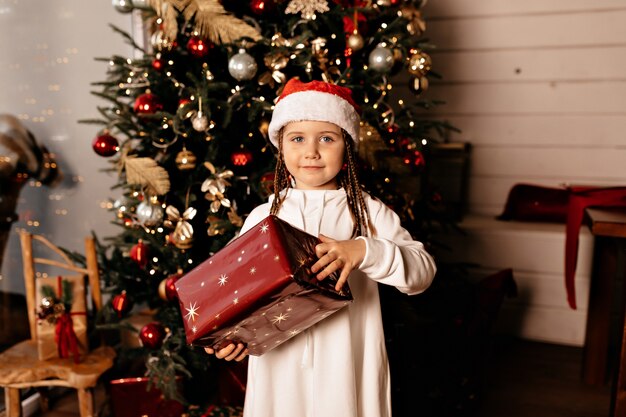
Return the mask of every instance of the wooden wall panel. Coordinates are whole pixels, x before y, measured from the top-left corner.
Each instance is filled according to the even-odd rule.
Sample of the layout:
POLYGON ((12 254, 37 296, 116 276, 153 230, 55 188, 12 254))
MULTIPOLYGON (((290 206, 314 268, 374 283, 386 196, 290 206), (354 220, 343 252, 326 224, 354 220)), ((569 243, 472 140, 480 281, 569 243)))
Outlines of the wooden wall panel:
POLYGON ((588 13, 595 10, 621 10, 626 8, 623 0, 595 0, 591 2, 587 0, 559 0, 555 1, 537 0, 514 1, 492 0, 471 1, 465 0, 430 0, 424 8, 426 16, 429 20, 456 17, 465 18, 479 16, 496 16, 512 14, 537 14, 570 13, 588 13))
POLYGON ((460 134, 454 134, 456 139, 469 142, 474 146, 488 145, 511 146, 531 146, 536 145, 566 147, 593 148, 598 147, 626 147, 626 114, 569 115, 537 114, 533 115, 521 114, 516 115, 486 114, 458 115, 445 115, 445 105, 440 110, 444 114, 443 119, 462 130, 460 134))
POLYGON ((512 83, 537 81, 542 82, 555 80, 566 81, 581 81, 626 80, 626 74, 623 69, 626 65, 626 45, 594 46, 582 48, 556 48, 497 50, 479 50, 447 52, 430 51, 434 64, 434 69, 442 73, 443 79, 436 83, 483 83, 508 81, 512 83))
POLYGON ((574 114, 582 116, 593 114, 609 114, 626 116, 626 81, 584 82, 577 83, 563 82, 557 81, 538 83, 511 83, 503 82, 477 83, 457 85, 435 85, 425 96, 434 99, 440 99, 446 101, 445 105, 435 110, 432 114, 474 115, 487 114, 497 115, 526 114, 532 115, 549 114, 560 116, 567 114, 574 114))
POLYGON ((527 14, 461 18, 435 20, 428 23, 428 37, 433 40, 438 49, 447 51, 528 49, 541 48, 621 45, 626 39, 626 7, 624 9, 612 10, 599 10, 582 13, 527 14))

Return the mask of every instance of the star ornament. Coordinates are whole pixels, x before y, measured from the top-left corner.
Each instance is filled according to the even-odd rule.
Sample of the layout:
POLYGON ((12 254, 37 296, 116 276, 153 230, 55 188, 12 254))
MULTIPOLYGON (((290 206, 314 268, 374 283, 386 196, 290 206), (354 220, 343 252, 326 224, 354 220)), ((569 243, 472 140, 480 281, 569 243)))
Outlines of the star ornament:
POLYGON ((268 231, 269 227, 270 226, 266 223, 263 223, 260 227, 261 233, 266 233, 268 231))
POLYGON ((197 313, 198 307, 195 302, 192 303, 190 303, 189 307, 186 307, 187 314, 185 316, 187 319, 187 321, 195 321, 196 317, 200 315, 197 313))

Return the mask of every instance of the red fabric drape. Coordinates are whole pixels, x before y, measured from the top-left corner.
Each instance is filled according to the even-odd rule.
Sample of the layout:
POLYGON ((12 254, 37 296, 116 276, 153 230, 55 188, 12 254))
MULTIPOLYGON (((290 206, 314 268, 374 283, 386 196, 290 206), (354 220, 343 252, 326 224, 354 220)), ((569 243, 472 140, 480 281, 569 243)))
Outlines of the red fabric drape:
POLYGON ((576 309, 575 285, 574 280, 576 268, 578 249, 578 240, 580 228, 582 224, 585 209, 589 207, 626 207, 626 187, 601 188, 579 187, 572 187, 568 202, 566 230, 565 261, 565 282, 567 293, 567 299, 569 304, 572 309, 576 309))

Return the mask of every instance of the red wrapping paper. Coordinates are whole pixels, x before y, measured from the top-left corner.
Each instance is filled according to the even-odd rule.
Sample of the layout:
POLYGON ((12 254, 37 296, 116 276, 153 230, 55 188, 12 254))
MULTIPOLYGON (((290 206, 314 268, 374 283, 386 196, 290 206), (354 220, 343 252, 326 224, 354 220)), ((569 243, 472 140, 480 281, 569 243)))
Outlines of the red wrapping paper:
MULTIPOLYGON (((155 417, 179 417, 184 415, 185 409, 183 405, 177 401, 165 399, 161 391, 153 386, 148 390, 148 377, 134 377, 130 378, 117 379, 110 381, 110 394, 112 409, 112 413, 114 417, 140 417, 144 416, 155 417)), ((181 379, 177 376, 177 381, 180 385, 181 379)))
POLYGON ((315 246, 320 243, 319 239, 294 227, 274 216, 269 216, 177 281, 176 286, 188 343, 203 346, 220 346, 231 341, 245 343, 251 355, 260 355, 278 346, 351 302, 352 297, 347 283, 339 293, 334 288, 338 277, 336 273, 319 282, 309 269, 316 262, 315 246))

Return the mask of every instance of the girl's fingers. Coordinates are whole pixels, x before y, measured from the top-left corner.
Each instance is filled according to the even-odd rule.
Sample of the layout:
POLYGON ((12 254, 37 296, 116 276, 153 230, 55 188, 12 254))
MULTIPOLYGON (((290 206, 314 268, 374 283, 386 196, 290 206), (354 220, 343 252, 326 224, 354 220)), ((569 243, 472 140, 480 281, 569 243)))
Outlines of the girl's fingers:
POLYGON ((226 361, 230 361, 238 357, 240 353, 244 350, 244 345, 241 343, 239 343, 235 349, 234 350, 234 351, 224 358, 226 361))
POLYGON ((247 356, 249 352, 247 348, 234 360, 238 362, 239 362, 243 360, 247 356))
POLYGON ((341 290, 343 286, 346 282, 351 271, 349 268, 345 267, 342 271, 338 280, 335 286, 335 290, 338 292, 341 291, 341 290))
POLYGON ((211 354, 215 353, 215 350, 213 348, 209 347, 205 347, 204 349, 206 353, 211 354))
POLYGON ((235 350, 236 346, 232 343, 226 347, 218 351, 215 355, 218 359, 222 359, 227 357, 229 355, 235 350))
POLYGON ((336 271, 339 270, 345 266, 344 261, 340 259, 336 259, 330 263, 318 274, 317 273, 317 278, 318 280, 322 280, 336 271))

